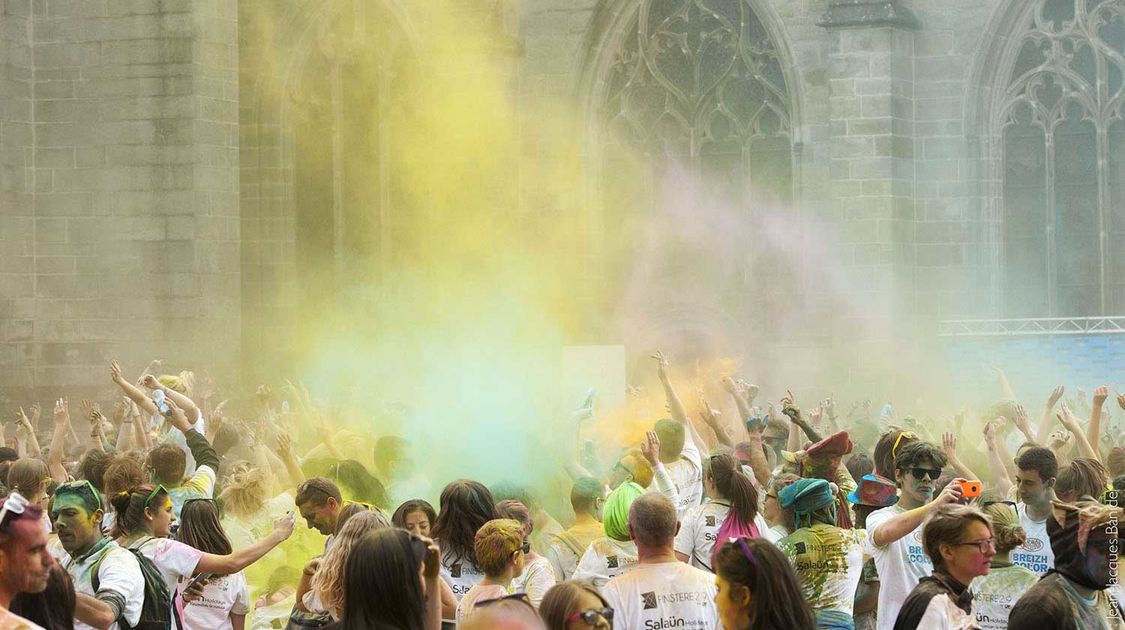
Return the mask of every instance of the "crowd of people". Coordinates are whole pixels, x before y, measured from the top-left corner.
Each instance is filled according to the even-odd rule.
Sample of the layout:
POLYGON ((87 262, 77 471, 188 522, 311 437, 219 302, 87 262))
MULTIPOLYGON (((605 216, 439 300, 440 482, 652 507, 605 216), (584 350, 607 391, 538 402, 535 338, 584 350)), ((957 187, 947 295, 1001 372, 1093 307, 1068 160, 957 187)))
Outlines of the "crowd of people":
MULTIPOLYGON (((995 404, 946 419, 896 416, 892 407, 860 403, 840 415, 832 398, 803 407, 789 391, 767 403, 757 387, 728 376, 720 381, 734 412, 723 414, 700 396, 696 423, 674 385, 667 359, 657 352, 654 369, 668 417, 642 418, 642 434, 597 449, 577 448, 557 462, 570 496, 546 497, 541 487, 458 479, 434 486, 423 462, 441 452, 418 453, 404 437, 340 428, 303 386, 287 384, 284 403, 264 385, 236 420, 210 382, 189 372, 156 376, 156 361, 131 380, 115 362, 108 368, 117 401, 104 415, 99 404, 80 400, 78 414, 60 397, 46 415, 36 402, 17 409, 0 456, 0 628, 236 630, 254 629, 523 630, 810 629, 1125 629, 1117 573, 1119 492, 1125 491, 1125 443, 1113 417, 1125 399, 1103 387, 1065 399, 1063 386, 1050 392, 1035 423, 999 370, 1000 393, 995 404), (436 508, 426 497, 440 490, 436 508)), ((584 422, 597 415, 590 398, 576 417, 580 445, 584 422)))

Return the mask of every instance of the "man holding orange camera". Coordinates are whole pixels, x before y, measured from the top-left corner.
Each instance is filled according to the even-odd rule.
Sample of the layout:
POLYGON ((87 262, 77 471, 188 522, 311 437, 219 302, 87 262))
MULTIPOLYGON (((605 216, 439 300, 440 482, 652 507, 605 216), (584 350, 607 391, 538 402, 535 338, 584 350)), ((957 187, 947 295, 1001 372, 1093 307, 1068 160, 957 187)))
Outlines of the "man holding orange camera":
POLYGON ((901 607, 906 598, 922 578, 932 574, 933 565, 924 551, 920 537, 922 522, 932 508, 945 504, 963 502, 964 479, 955 479, 934 499, 936 483, 948 461, 942 449, 928 442, 918 441, 902 447, 895 458, 895 480, 899 490, 899 500, 897 504, 876 511, 867 516, 866 525, 875 548, 874 558, 880 580, 877 622, 878 630, 892 630, 901 607), (911 516, 906 519, 895 518, 905 512, 911 516))

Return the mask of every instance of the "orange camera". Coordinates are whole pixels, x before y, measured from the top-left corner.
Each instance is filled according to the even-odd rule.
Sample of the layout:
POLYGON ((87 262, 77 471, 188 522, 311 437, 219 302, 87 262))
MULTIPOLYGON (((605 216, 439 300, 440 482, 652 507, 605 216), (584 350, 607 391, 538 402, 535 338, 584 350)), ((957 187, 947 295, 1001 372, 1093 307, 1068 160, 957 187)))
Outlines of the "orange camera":
POLYGON ((966 498, 975 498, 981 496, 982 484, 980 480, 975 480, 971 481, 962 481, 958 482, 962 490, 962 496, 966 498))

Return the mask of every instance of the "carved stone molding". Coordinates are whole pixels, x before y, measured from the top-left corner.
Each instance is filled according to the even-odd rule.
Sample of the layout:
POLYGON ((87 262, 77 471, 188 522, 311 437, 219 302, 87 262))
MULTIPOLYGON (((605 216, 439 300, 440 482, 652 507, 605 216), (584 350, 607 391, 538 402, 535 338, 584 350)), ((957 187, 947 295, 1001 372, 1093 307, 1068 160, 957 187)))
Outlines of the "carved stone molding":
POLYGON ((917 29, 921 26, 916 16, 907 8, 900 5, 899 0, 833 0, 817 25, 828 29, 841 28, 855 28, 892 27, 906 29, 917 29))

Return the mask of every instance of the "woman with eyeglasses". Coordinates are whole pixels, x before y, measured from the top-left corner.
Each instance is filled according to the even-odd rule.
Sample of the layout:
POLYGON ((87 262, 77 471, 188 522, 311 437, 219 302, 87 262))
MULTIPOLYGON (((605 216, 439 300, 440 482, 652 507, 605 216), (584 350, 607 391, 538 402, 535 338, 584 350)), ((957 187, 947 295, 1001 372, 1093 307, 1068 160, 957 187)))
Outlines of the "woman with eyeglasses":
POLYGON ((342 586, 343 607, 340 621, 325 626, 323 630, 438 630, 441 626, 441 598, 433 595, 439 590, 440 574, 440 550, 432 540, 415 536, 401 529, 385 528, 365 535, 356 542, 345 562, 342 586))
MULTIPOLYGON (((245 618, 250 609, 247 579, 241 570, 230 574, 222 575, 217 574, 205 579, 201 599, 184 605, 181 618, 184 630, 242 630, 245 626, 245 618)), ((181 509, 181 520, 177 535, 177 540, 200 551, 219 556, 230 554, 232 550, 231 543, 221 525, 215 503, 205 499, 188 499, 181 509)), ((182 594, 193 578, 185 577, 179 581, 178 588, 182 594)))
POLYGON ((613 610, 602 596, 591 584, 580 581, 567 581, 556 584, 546 595, 540 605, 539 612, 546 625, 548 630, 587 630, 591 628, 598 630, 611 630, 613 626, 613 610))
POLYGON ((975 507, 960 505, 945 505, 933 512, 924 525, 922 539, 926 554, 933 563, 933 574, 922 579, 903 603, 894 625, 894 630, 912 630, 918 628, 929 630, 954 630, 977 627, 972 608, 973 597, 968 587, 975 577, 989 575, 991 561, 996 551, 991 522, 985 514, 975 507))
POLYGON ((523 527, 519 522, 511 519, 495 519, 484 524, 476 534, 474 542, 474 550, 478 565, 484 573, 484 578, 472 587, 459 601, 456 612, 457 625, 461 626, 473 613, 475 607, 489 600, 501 599, 509 595, 512 581, 522 573, 529 547, 525 542, 523 527))
MULTIPOLYGON (((177 583, 196 574, 230 575, 246 568, 289 537, 293 533, 294 520, 291 514, 277 521, 271 533, 251 546, 222 555, 205 552, 176 540, 169 538, 172 525, 175 520, 171 499, 166 489, 161 485, 144 484, 119 493, 110 499, 117 515, 111 535, 120 546, 137 550, 150 559, 163 576, 170 593, 175 594, 177 583)), ((178 611, 179 602, 174 600, 173 615, 178 611)))
POLYGON ((977 623, 985 630, 1001 630, 1007 627, 1010 613, 1016 601, 1039 580, 1038 575, 1029 569, 1011 562, 1011 552, 1025 543, 1027 536, 1020 524, 1014 501, 984 500, 982 510, 992 523, 992 530, 995 541, 995 554, 991 560, 989 574, 973 580, 969 588, 973 594, 977 623))
POLYGON ((762 538, 739 538, 723 543, 716 555, 715 562, 717 591, 714 598, 724 630, 812 630, 814 626, 813 612, 804 597, 790 563, 774 545, 762 538))

